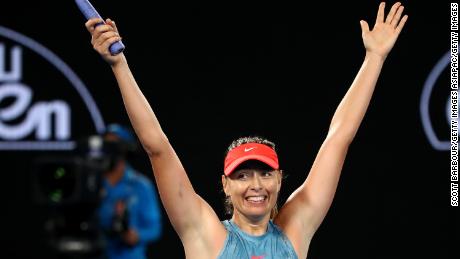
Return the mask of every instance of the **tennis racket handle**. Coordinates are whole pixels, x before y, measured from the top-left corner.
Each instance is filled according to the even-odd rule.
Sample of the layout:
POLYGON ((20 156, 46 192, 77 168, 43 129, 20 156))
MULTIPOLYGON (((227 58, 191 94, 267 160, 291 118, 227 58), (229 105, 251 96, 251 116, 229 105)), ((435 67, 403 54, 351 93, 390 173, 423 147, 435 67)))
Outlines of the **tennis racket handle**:
MULTIPOLYGON (((103 19, 91 3, 87 0, 75 0, 76 3, 78 7, 86 19, 99 18, 103 19)), ((109 46, 109 50, 112 55, 116 55, 123 51, 125 48, 124 44, 120 41, 118 41, 113 43, 109 46)), ((96 27, 105 23, 103 22, 96 24, 96 27)))

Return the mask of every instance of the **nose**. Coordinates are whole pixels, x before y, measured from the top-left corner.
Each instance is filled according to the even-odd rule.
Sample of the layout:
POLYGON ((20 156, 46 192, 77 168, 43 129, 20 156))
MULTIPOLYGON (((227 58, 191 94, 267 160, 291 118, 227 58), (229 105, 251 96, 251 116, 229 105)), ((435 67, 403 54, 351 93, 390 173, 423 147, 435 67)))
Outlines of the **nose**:
POLYGON ((256 191, 260 191, 262 189, 262 185, 260 176, 258 174, 254 174, 251 180, 251 182, 250 189, 256 191))

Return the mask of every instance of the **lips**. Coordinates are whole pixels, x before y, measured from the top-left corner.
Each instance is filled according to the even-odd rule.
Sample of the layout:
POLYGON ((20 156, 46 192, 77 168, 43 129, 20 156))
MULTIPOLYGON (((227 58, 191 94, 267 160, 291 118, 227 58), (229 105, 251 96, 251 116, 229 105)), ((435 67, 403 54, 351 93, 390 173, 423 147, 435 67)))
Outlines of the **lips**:
POLYGON ((267 196, 263 195, 259 195, 261 196, 249 196, 245 198, 246 200, 247 201, 251 203, 263 203, 267 198, 267 196))

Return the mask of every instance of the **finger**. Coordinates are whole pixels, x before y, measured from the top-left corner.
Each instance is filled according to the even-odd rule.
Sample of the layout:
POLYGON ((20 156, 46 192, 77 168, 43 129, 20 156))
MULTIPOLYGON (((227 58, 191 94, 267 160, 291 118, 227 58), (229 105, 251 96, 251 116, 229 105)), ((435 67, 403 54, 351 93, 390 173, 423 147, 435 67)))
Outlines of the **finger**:
POLYGON ((362 31, 362 34, 364 34, 368 32, 369 32, 369 26, 367 22, 363 20, 361 20, 360 23, 362 31))
POLYGON ((390 23, 392 21, 395 14, 398 9, 398 8, 401 4, 402 3, 398 2, 394 4, 390 10, 389 14, 388 14, 385 22, 388 23, 390 23))
POLYGON ((117 32, 113 31, 109 31, 102 34, 96 41, 96 45, 101 45, 106 41, 111 38, 116 37, 120 37, 117 32))
POLYGON ((85 24, 85 26, 90 33, 92 33, 94 31, 95 25, 97 25, 99 23, 104 23, 104 21, 100 18, 91 18, 93 19, 89 19, 85 24))
POLYGON ((117 33, 113 32, 108 32, 101 36, 100 40, 97 41, 95 45, 98 46, 103 46, 109 44, 109 45, 114 42, 121 39, 121 38, 117 33))
POLYGON ((103 51, 105 53, 109 52, 109 47, 114 43, 121 40, 121 37, 117 36, 114 36, 110 38, 103 42, 104 43, 100 45, 100 47, 103 51))
POLYGON ((385 2, 381 2, 379 6, 378 12, 377 14, 376 23, 383 23, 384 21, 384 16, 385 2))
POLYGON ((112 19, 107 19, 106 22, 108 24, 114 28, 114 30, 118 32, 117 25, 116 27, 115 21, 111 20, 112 19))
POLYGON ((401 20, 396 28, 396 32, 399 34, 402 30, 405 24, 408 19, 408 15, 404 15, 404 16, 401 20))
POLYGON ((103 45, 106 41, 114 37, 119 37, 119 35, 115 32, 111 31, 113 32, 107 32, 103 34, 99 37, 94 39, 92 43, 95 48, 99 48, 98 47, 103 45))
POLYGON ((93 36, 96 38, 99 38, 102 34, 110 31, 114 31, 114 29, 109 25, 104 24, 96 27, 93 32, 93 36))
POLYGON ((401 5, 398 9, 395 15, 390 24, 394 27, 396 27, 397 26, 399 22, 404 9, 404 6, 401 5))

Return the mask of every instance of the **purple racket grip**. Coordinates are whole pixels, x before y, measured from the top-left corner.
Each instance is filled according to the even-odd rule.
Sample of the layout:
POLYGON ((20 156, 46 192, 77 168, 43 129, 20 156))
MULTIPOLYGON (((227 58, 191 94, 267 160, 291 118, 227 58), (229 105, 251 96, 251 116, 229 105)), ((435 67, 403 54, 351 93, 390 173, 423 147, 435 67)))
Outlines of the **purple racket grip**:
MULTIPOLYGON (((88 0, 75 0, 76 3, 82 13, 85 17, 86 19, 97 18, 102 18, 96 10, 88 0)), ((125 48, 124 44, 120 41, 119 41, 112 43, 109 48, 109 50, 112 55, 116 55, 123 51, 125 48)), ((97 26, 105 23, 100 23, 95 26, 97 26)))

